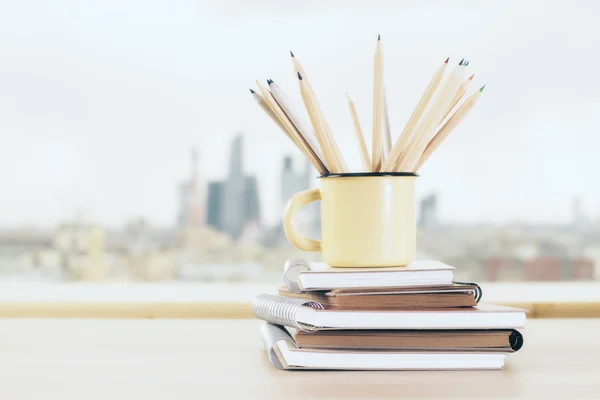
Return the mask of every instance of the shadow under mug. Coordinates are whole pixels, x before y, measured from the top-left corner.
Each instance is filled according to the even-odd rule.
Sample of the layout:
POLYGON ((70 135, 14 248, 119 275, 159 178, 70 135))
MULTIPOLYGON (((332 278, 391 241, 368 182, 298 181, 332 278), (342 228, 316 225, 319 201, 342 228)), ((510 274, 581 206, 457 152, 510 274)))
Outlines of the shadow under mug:
POLYGON ((337 267, 382 267, 407 265, 416 258, 416 233, 414 183, 419 174, 402 172, 391 173, 352 173, 324 175, 320 177, 321 182, 320 189, 312 189, 295 194, 289 201, 283 219, 285 233, 289 241, 296 247, 302 250, 320 252, 326 264, 337 267), (303 236, 294 228, 294 219, 298 211, 303 205, 321 199, 321 242, 303 236))

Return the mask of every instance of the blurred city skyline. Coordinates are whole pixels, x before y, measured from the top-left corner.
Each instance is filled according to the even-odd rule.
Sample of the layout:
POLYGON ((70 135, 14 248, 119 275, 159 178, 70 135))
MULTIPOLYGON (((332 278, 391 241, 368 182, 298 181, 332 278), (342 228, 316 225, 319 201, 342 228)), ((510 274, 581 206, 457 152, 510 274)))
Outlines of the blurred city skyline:
POLYGON ((277 81, 297 104, 301 104, 287 51, 293 50, 307 70, 335 134, 351 167, 360 166, 352 135, 352 126, 344 98, 345 90, 354 98, 363 128, 370 138, 372 59, 377 32, 382 34, 393 137, 397 136, 433 71, 447 55, 455 61, 467 56, 477 85, 487 83, 486 92, 473 112, 424 167, 417 185, 419 198, 436 191, 440 195, 439 216, 442 221, 466 223, 503 223, 513 221, 558 224, 572 221, 574 198, 579 198, 583 212, 596 222, 600 213, 600 189, 592 183, 600 164, 596 149, 600 141, 600 81, 595 79, 599 56, 596 48, 600 35, 594 21, 600 6, 596 3, 494 2, 464 3, 459 8, 436 2, 401 4, 385 2, 312 2, 303 8, 284 2, 155 2, 58 2, 50 4, 27 1, 0 4, 1 59, 0 68, 0 179, 3 185, 0 227, 52 226, 77 214, 98 223, 117 226, 140 216, 163 227, 173 225, 177 208, 177 184, 187 176, 190 148, 199 148, 199 178, 205 183, 226 177, 230 143, 237 131, 245 133, 244 170, 256 177, 264 223, 275 224, 279 219, 279 172, 284 156, 291 153, 297 166, 303 165, 301 155, 254 103, 248 92, 255 79, 277 81))

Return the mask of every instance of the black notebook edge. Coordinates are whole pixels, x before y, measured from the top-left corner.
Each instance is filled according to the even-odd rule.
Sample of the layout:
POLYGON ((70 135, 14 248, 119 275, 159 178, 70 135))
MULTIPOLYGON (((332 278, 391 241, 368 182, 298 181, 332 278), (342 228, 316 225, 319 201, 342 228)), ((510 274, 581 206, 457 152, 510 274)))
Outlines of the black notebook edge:
POLYGON ((453 281, 454 284, 456 284, 474 286, 475 290, 474 295, 476 303, 479 303, 482 297, 483 293, 482 289, 481 288, 477 283, 471 282, 461 282, 453 281))
POLYGON ((511 334, 509 336, 509 343, 513 351, 515 352, 521 349, 523 345, 524 341, 523 336, 518 330, 512 330, 511 334))

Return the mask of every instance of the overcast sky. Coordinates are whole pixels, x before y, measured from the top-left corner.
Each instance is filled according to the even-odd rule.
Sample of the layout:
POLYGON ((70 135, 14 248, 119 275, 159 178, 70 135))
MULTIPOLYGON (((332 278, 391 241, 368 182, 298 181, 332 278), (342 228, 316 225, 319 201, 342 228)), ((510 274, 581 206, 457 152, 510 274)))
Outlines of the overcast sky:
POLYGON ((225 177, 230 140, 237 130, 245 132, 245 170, 258 176, 264 219, 268 224, 277 220, 278 182, 283 154, 294 154, 297 166, 303 160, 295 148, 254 103, 248 92, 255 79, 274 78, 300 106, 301 102, 288 53, 292 49, 307 70, 333 131, 350 166, 360 167, 344 92, 351 94, 370 142, 373 54, 377 34, 381 33, 385 58, 385 78, 393 134, 396 138, 435 69, 447 55, 454 62, 468 57, 476 86, 488 85, 476 108, 419 172, 418 190, 421 195, 435 190, 441 194, 441 217, 447 221, 480 222, 532 221, 556 222, 569 220, 573 196, 580 196, 587 212, 595 218, 600 214, 600 188, 598 184, 600 135, 599 24, 600 6, 595 2, 522 2, 446 2, 252 1, 98 1, 33 1, 0 1, 0 227, 26 225, 51 225, 79 211, 88 219, 115 226, 139 215, 164 226, 174 221, 177 203, 176 186, 188 173, 189 148, 197 145, 201 153, 201 176, 207 181, 225 177))

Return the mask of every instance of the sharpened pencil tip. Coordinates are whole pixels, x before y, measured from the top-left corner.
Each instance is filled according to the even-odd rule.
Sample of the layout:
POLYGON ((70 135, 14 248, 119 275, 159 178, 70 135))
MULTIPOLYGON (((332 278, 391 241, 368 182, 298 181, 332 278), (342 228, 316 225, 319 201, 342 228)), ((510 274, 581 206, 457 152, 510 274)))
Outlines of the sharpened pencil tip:
POLYGON ((469 80, 473 80, 474 76, 474 74, 473 74, 467 79, 469 80))
POLYGON ((268 86, 269 85, 271 85, 274 81, 270 79, 267 79, 268 86))
POLYGON ((249 89, 252 94, 253 94, 256 92, 252 89, 249 89))
POLYGON ((381 39, 380 34, 378 34, 378 39, 376 40, 380 41, 381 39))
POLYGON ((292 51, 290 51, 290 53, 291 57, 295 57, 292 51))
POLYGON ((299 71, 297 74, 298 75, 298 79, 301 80, 303 79, 301 74, 300 73, 299 71))
POLYGON ((449 58, 448 56, 444 63, 447 64, 448 64, 449 60, 449 58))
POLYGON ((462 59, 461 60, 458 65, 462 66, 464 62, 464 58, 462 59))
POLYGON ((470 62, 471 61, 466 61, 464 65, 464 66, 468 66, 470 62))
POLYGON ((479 91, 482 92, 486 86, 485 83, 480 89, 479 91))

